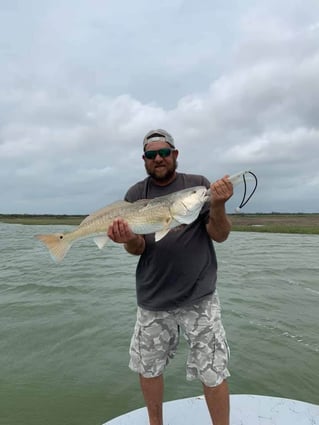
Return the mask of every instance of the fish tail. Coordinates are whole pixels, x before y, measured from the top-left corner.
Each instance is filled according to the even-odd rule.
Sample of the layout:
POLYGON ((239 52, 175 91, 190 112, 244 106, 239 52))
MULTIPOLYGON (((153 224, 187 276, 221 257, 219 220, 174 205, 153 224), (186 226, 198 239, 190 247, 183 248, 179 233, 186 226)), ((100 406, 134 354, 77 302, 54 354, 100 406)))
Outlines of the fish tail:
POLYGON ((52 258, 56 262, 61 262, 71 247, 71 243, 64 238, 66 237, 62 234, 42 234, 34 236, 43 243, 48 249, 52 258))

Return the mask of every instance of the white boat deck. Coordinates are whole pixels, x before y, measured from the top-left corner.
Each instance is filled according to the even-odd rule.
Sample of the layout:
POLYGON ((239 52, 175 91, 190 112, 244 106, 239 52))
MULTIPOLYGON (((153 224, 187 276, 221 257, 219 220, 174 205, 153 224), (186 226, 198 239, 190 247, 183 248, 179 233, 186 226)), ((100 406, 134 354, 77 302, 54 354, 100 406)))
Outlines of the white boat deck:
MULTIPOLYGON (((230 425, 319 425, 319 406, 304 402, 289 399, 274 397, 251 395, 230 395, 231 415, 230 425)), ((173 401, 165 402, 163 407, 164 415, 164 425, 211 425, 211 422, 203 395, 197 397, 187 398, 173 401)), ((110 420, 102 425, 149 425, 146 409, 141 408, 110 420)))

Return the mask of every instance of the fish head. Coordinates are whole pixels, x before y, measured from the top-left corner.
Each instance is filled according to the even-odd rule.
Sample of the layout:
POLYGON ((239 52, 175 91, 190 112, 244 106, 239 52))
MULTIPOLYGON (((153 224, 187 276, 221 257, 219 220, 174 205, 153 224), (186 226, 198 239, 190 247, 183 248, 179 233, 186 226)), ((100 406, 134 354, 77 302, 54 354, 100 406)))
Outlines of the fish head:
POLYGON ((209 190, 204 186, 198 186, 186 189, 176 192, 176 195, 170 207, 170 212, 173 219, 182 224, 189 224, 196 220, 204 204, 209 198, 209 190))

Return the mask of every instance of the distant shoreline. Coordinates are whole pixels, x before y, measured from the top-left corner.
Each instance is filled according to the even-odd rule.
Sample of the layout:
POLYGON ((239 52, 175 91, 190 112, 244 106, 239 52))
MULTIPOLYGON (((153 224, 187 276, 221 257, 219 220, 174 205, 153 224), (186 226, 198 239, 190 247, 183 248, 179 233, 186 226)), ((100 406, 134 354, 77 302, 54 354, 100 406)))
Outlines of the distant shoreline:
MULTIPOLYGON (((312 234, 319 234, 319 213, 267 213, 243 214, 228 214, 233 224, 233 231, 258 232, 281 233, 312 234)), ((79 225, 82 220, 87 216, 83 215, 65 215, 43 214, 0 214, 0 222, 14 224, 37 225, 79 225)))

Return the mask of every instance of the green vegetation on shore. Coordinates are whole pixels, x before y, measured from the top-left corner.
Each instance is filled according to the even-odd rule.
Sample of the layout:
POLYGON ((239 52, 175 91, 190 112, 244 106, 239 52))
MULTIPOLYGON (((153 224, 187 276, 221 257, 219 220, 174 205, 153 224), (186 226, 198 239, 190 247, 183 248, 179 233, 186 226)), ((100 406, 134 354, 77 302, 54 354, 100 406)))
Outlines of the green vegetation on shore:
POLYGON ((37 225, 78 225, 86 217, 83 215, 57 215, 45 214, 41 215, 31 214, 0 214, 0 222, 12 224, 37 225))
MULTIPOLYGON (((302 213, 295 214, 283 213, 259 213, 257 214, 230 214, 231 219, 234 231, 257 232, 284 233, 313 234, 319 234, 319 213, 310 214, 302 213)), ((82 215, 53 215, 47 214, 43 215, 25 214, 0 214, 0 222, 15 224, 40 225, 77 225, 86 217, 82 215)))
POLYGON ((307 234, 319 234, 319 214, 317 213, 310 214, 302 213, 293 213, 289 214, 279 213, 271 213, 267 214, 244 214, 232 215, 230 216, 233 224, 233 231, 265 232, 274 233, 284 233, 307 234))

